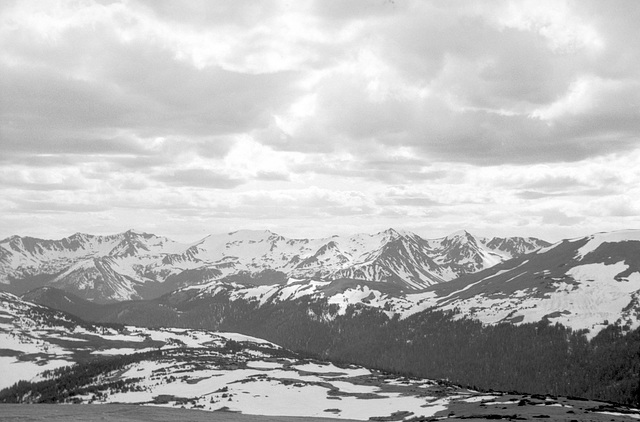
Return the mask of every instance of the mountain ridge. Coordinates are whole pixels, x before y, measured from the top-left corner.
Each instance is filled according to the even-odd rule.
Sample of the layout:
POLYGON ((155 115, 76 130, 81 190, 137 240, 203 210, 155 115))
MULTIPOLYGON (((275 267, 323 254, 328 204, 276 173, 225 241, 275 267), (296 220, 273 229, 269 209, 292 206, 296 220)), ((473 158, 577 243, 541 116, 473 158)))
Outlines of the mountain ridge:
POLYGON ((409 290, 419 290, 495 264, 525 251, 529 252, 549 244, 539 239, 506 238, 494 249, 488 245, 490 239, 476 238, 464 231, 465 241, 454 235, 444 238, 427 240, 411 232, 390 229, 377 233, 314 239, 289 239, 268 230, 244 230, 208 236, 189 244, 176 242, 168 238, 134 230, 106 236, 77 233, 59 240, 51 240, 13 236, 0 241, 0 286, 16 293, 24 293, 32 288, 47 285, 63 288, 90 299, 103 302, 146 298, 171 291, 184 286, 243 273, 258 275, 264 271, 279 271, 295 278, 315 278, 331 279, 348 277, 371 281, 394 283, 409 290), (510 250, 510 245, 528 242, 524 248, 510 250))
MULTIPOLYGON (((640 230, 627 230, 594 234, 580 238, 566 239, 544 247, 533 246, 524 238, 496 239, 480 239, 464 232, 433 240, 425 240, 413 234, 388 230, 380 233, 318 239, 288 239, 269 231, 243 231, 208 237, 187 247, 183 255, 167 254, 149 260, 150 264, 141 270, 152 271, 146 283, 138 281, 132 272, 116 271, 132 256, 115 254, 79 261, 54 277, 52 283, 41 283, 28 290, 45 285, 61 288, 93 301, 104 291, 116 291, 124 300, 137 299, 140 292, 149 292, 170 297, 196 296, 234 303, 255 301, 276 306, 300 298, 314 302, 325 300, 338 307, 340 314, 353 304, 382 309, 390 316, 405 318, 429 308, 458 312, 461 317, 477 319, 485 324, 511 323, 516 324, 545 320, 561 323, 576 330, 587 330, 592 337, 610 323, 631 330, 640 325, 640 230), (173 262, 185 263, 183 272, 172 272, 173 262), (532 252, 507 259, 513 249, 515 254, 527 249, 532 252), (166 276, 162 283, 151 279, 158 272, 166 276), (100 276, 110 281, 101 285, 90 278, 100 276), (59 283, 66 278, 76 281, 76 285, 59 283), (81 287, 92 283, 97 288, 82 291, 81 287), (484 243, 493 243, 494 250, 482 249, 484 243), (488 259, 505 259, 487 266, 488 259), (461 275, 452 272, 457 268, 461 275)), ((147 235, 149 244, 158 244, 158 238, 147 235)))

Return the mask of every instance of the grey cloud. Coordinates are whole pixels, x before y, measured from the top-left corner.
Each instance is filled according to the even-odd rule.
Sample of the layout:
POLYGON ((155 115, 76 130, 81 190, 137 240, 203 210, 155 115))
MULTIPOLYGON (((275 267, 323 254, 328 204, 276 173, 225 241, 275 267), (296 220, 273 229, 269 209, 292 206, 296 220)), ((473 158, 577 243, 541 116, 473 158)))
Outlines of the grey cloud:
POLYGON ((203 28, 212 25, 233 25, 249 27, 260 23, 279 12, 276 2, 270 1, 237 0, 230 2, 212 2, 208 0, 194 0, 184 3, 177 3, 171 0, 136 0, 134 3, 152 11, 155 16, 161 20, 181 23, 203 28))
POLYGON ((522 164, 545 162, 577 161, 590 157, 627 149, 634 145, 627 139, 614 138, 607 142, 603 142, 603 136, 608 135, 599 130, 584 134, 584 130, 576 128, 575 133, 565 129, 549 126, 544 122, 522 116, 504 116, 482 111, 468 111, 444 118, 444 124, 438 128, 433 125, 421 128, 423 132, 422 142, 415 145, 426 154, 431 154, 441 160, 467 162, 482 165, 492 165, 505 163, 522 164))
POLYGON ((77 155, 89 156, 94 155, 120 155, 124 154, 145 156, 149 153, 134 140, 119 138, 56 138, 55 135, 48 136, 44 133, 37 133, 32 137, 28 137, 30 131, 22 131, 14 135, 13 131, 4 132, 0 145, 8 156, 23 156, 34 157, 40 155, 37 160, 45 161, 47 155, 63 155, 71 161, 75 160, 69 156, 77 155))
POLYGON ((54 182, 50 183, 42 182, 35 182, 12 180, 3 180, 0 177, 0 187, 2 187, 32 191, 74 191, 81 190, 85 187, 81 183, 65 181, 66 182, 54 182))
POLYGON ((226 71, 219 68, 208 68, 197 70, 185 63, 176 62, 173 58, 160 55, 143 54, 141 59, 139 48, 120 55, 118 59, 142 61, 145 69, 163 69, 152 74, 136 72, 129 66, 115 70, 114 79, 133 94, 146 97, 157 109, 149 115, 140 115, 137 119, 147 123, 148 128, 140 127, 142 132, 166 134, 208 136, 213 134, 242 133, 257 127, 266 126, 275 110, 287 104, 292 98, 293 90, 290 83, 296 78, 293 73, 277 73, 265 75, 250 75, 226 71))
POLYGON ((232 189, 246 182, 212 170, 206 169, 179 169, 172 172, 155 176, 154 179, 172 186, 193 187, 216 189, 232 189))
POLYGON ((378 210, 368 206, 354 205, 331 205, 319 207, 310 207, 302 205, 290 204, 280 204, 276 202, 267 202, 256 208, 243 206, 228 212, 228 216, 234 218, 241 217, 255 219, 288 219, 298 217, 311 218, 323 218, 332 216, 336 217, 376 215, 378 210))
POLYGON ((627 201, 623 202, 619 200, 609 205, 608 212, 609 216, 618 217, 631 217, 640 215, 640 208, 631 204, 627 201))
POLYGON ((425 160, 411 159, 398 159, 400 160, 382 161, 375 160, 369 161, 365 160, 362 164, 363 173, 369 178, 389 184, 400 184, 409 182, 432 181, 441 180, 451 175, 451 171, 429 169, 425 164, 425 160))
POLYGON ((16 206, 15 212, 26 212, 34 214, 63 213, 71 213, 94 212, 104 211, 105 207, 101 204, 97 203, 91 203, 76 201, 62 201, 55 199, 47 200, 49 199, 30 199, 14 198, 11 200, 16 206))
MULTIPOLYGON (((110 170, 115 171, 147 172, 152 171, 157 167, 171 167, 177 160, 177 156, 172 156, 167 154, 159 153, 152 155, 151 154, 138 156, 132 155, 128 155, 112 157, 109 157, 108 161, 110 165, 110 170)), ((186 144, 184 148, 189 148, 186 144)))
POLYGON ((638 27, 637 23, 640 18, 640 9, 634 0, 617 0, 609 4, 594 0, 589 0, 580 4, 580 7, 575 10, 576 14, 583 17, 593 24, 606 43, 605 48, 598 60, 593 65, 598 75, 615 80, 627 78, 637 79, 640 74, 640 69, 638 65, 640 48, 640 39, 637 35, 638 27))
POLYGON ((122 49, 109 61, 122 64, 111 68, 108 77, 132 95, 145 98, 152 106, 150 110, 141 112, 131 124, 145 134, 205 136, 229 133, 242 133, 268 124, 272 113, 292 100, 295 90, 291 83, 297 78, 293 73, 285 72, 262 75, 251 75, 228 71, 213 66, 199 70, 186 63, 176 61, 170 54, 142 45, 122 49))
POLYGON ((586 189, 579 191, 580 196, 585 196, 600 197, 624 193, 625 190, 624 187, 618 186, 605 186, 597 188, 586 189))
MULTIPOLYGON (((640 41, 637 24, 640 9, 635 2, 615 2, 615 7, 591 0, 572 11, 604 39, 603 51, 553 51, 539 32, 497 27, 476 9, 501 7, 494 4, 470 7, 466 2, 316 1, 308 4, 318 31, 349 29, 354 38, 334 42, 297 40, 286 46, 294 52, 304 50, 311 58, 296 72, 245 74, 213 66, 197 69, 186 61, 178 60, 172 48, 153 38, 123 43, 112 27, 102 22, 91 28, 78 26, 61 33, 55 43, 37 41, 31 34, 14 31, 10 40, 3 40, 1 119, 0 162, 52 165, 50 155, 59 157, 63 164, 82 162, 90 155, 105 155, 114 168, 135 171, 180 166, 179 157, 186 152, 209 158, 220 158, 228 152, 235 134, 249 134, 276 149, 320 154, 346 150, 361 161, 344 167, 323 163, 294 170, 367 179, 389 184, 445 178, 449 173, 424 166, 433 161, 464 162, 482 165, 572 161, 637 147, 640 128, 640 41), (596 93, 591 109, 570 111, 555 121, 547 122, 527 115, 531 107, 548 106, 565 95, 576 78, 587 75, 603 82, 608 88, 596 93), (304 91, 300 84, 309 69, 328 70, 315 86, 317 113, 301 125, 303 129, 291 137, 273 125, 273 115, 283 114, 304 91), (381 62, 381 76, 338 70, 343 59, 355 60, 364 50, 381 62), (415 160, 395 161, 382 159, 370 150, 388 150, 409 145, 416 153, 415 160), (387 92, 372 99, 371 86, 379 82, 384 89, 387 76, 391 81, 387 92), (145 145, 146 139, 168 138, 160 148, 145 145), (420 97, 410 90, 424 89, 428 93, 420 97), (500 109, 514 114, 497 114, 500 109)), ((183 26, 204 37, 204 29, 215 25, 249 29, 260 23, 268 29, 284 11, 305 12, 306 5, 244 1, 219 4, 202 0, 178 5, 168 0, 129 2, 137 13, 147 13, 149 18, 183 26)), ((558 179, 556 186, 520 186, 522 198, 563 191, 565 187, 588 188, 558 179)), ((269 50, 269 31, 237 48, 238 57, 269 50)), ((182 172, 174 182, 198 185, 197 176, 182 172)), ((279 179, 278 174, 257 174, 258 180, 279 179)), ((217 180, 229 188, 240 181, 217 180)))
POLYGON ((341 25, 346 23, 342 21, 359 20, 374 17, 385 18, 407 10, 408 2, 382 1, 373 2, 368 0, 354 0, 346 2, 339 0, 314 0, 313 5, 314 12, 319 16, 329 21, 333 22, 338 21, 341 25))
POLYGON ((444 179, 450 175, 452 171, 440 169, 431 169, 428 165, 427 161, 418 157, 409 157, 387 158, 391 151, 362 148, 357 150, 358 161, 339 161, 333 160, 331 155, 318 155, 316 159, 309 159, 305 163, 291 166, 291 170, 295 173, 314 173, 322 175, 358 178, 372 180, 390 184, 405 183, 415 181, 424 181, 444 179))
POLYGON ((212 208, 211 212, 233 218, 268 219, 285 219, 298 217, 309 218, 324 218, 330 216, 363 216, 377 214, 378 209, 361 201, 361 194, 352 191, 348 197, 335 197, 325 192, 309 192, 298 195, 274 196, 267 192, 256 194, 237 196, 237 202, 232 205, 221 203, 212 208))
POLYGON ((258 180, 267 181, 290 181, 290 177, 289 174, 277 172, 261 171, 256 174, 255 178, 258 180))
MULTIPOLYGON (((394 20, 365 19, 361 42, 386 65, 390 65, 406 78, 401 81, 416 87, 430 86, 435 94, 421 99, 392 95, 373 101, 367 91, 369 81, 361 75, 333 74, 318 85, 318 113, 302 132, 291 138, 273 129, 262 139, 276 148, 287 150, 325 152, 341 148, 356 150, 367 144, 412 145, 419 149, 423 156, 442 161, 465 162, 482 165, 575 161, 616 151, 626 151, 638 146, 637 135, 640 131, 640 86, 637 82, 640 54, 633 47, 639 29, 631 26, 632 18, 624 18, 623 30, 616 32, 616 17, 606 5, 594 6, 608 8, 604 18, 594 18, 598 14, 576 10, 577 15, 584 13, 586 23, 598 21, 601 27, 597 29, 609 47, 608 40, 616 40, 616 74, 606 69, 606 56, 577 49, 571 52, 551 50, 548 39, 536 32, 497 27, 483 16, 475 16, 460 3, 450 7, 437 3, 418 13, 402 15, 402 26, 394 20), (619 84, 619 91, 596 93, 592 110, 572 110, 552 122, 530 117, 531 110, 549 106, 567 94, 575 80, 586 74, 619 84), (630 43, 622 42, 622 34, 630 39, 630 43), (627 57, 626 67, 618 58, 627 57), (452 108, 449 98, 461 109, 452 108)), ((340 16, 352 16, 346 10, 340 16)), ((629 6, 634 12, 640 8, 629 6)))
POLYGON ((209 67, 199 70, 187 63, 177 61, 171 53, 151 43, 133 42, 124 45, 113 38, 109 28, 99 28, 105 30, 90 34, 73 32, 50 49, 70 58, 68 68, 29 49, 14 48, 13 55, 28 64, 1 68, 3 97, 0 103, 2 142, 5 153, 15 155, 45 153, 98 153, 145 154, 144 146, 122 138, 120 132, 125 131, 138 138, 179 137, 192 144, 195 150, 208 156, 225 154, 230 143, 214 141, 215 135, 241 133, 268 125, 275 110, 287 106, 298 90, 291 84, 298 77, 292 72, 284 72, 261 75, 253 75, 227 71, 216 67, 209 67), (78 68, 92 75, 87 79, 77 78, 74 73, 78 68))
POLYGON ((559 190, 564 191, 569 188, 578 188, 586 186, 588 185, 572 176, 548 176, 550 177, 545 177, 538 180, 529 182, 521 185, 522 188, 529 189, 537 189, 547 191, 555 191, 559 190))
POLYGON ((141 180, 125 179, 118 184, 118 189, 137 191, 145 189, 149 187, 150 183, 145 180, 141 180))
POLYGON ((406 197, 389 198, 397 205, 406 206, 423 207, 427 207, 438 206, 445 205, 440 202, 436 201, 429 197, 422 197, 418 196, 412 197, 406 197))
POLYGON ((532 200, 554 197, 604 197, 620 193, 620 189, 616 187, 586 188, 582 185, 577 185, 577 187, 573 189, 548 189, 539 191, 533 190, 527 190, 515 193, 517 196, 523 199, 532 200))
POLYGON ((554 193, 546 192, 532 191, 526 190, 528 191, 524 191, 516 193, 517 196, 523 199, 530 200, 534 200, 551 197, 557 197, 566 196, 566 193, 554 193))
POLYGON ((32 155, 28 154, 18 154, 7 152, 6 154, 0 155, 0 164, 9 165, 19 165, 42 168, 73 166, 85 160, 85 159, 74 154, 36 154, 32 155))
MULTIPOLYGON (((199 139, 194 143, 194 147, 198 154, 203 157, 210 158, 223 157, 231 148, 235 141, 228 137, 204 137, 199 139)), ((185 144, 190 141, 183 139, 172 140, 172 151, 178 151, 183 149, 185 144)))
POLYGON ((553 209, 550 209, 539 212, 542 217, 542 223, 544 224, 564 226, 571 226, 583 222, 586 218, 579 216, 568 216, 565 212, 558 210, 553 209))
POLYGON ((102 91, 98 86, 82 81, 72 81, 60 75, 51 74, 44 69, 20 68, 4 68, 2 82, 3 99, 0 103, 0 113, 2 117, 2 143, 6 152, 14 151, 27 153, 50 152, 70 153, 113 152, 124 148, 126 152, 138 153, 140 149, 127 142, 121 143, 120 139, 108 139, 95 135, 116 122, 122 122, 126 117, 138 104, 130 104, 117 100, 109 90, 102 91))

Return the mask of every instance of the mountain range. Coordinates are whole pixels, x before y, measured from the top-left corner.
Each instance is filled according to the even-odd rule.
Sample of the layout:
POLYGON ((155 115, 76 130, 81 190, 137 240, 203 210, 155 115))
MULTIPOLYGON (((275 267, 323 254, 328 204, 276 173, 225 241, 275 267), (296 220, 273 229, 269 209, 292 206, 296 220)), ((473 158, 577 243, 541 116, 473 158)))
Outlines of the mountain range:
MULTIPOLYGON (((640 229, 599 233, 549 244, 535 239, 480 239, 464 231, 439 239, 426 240, 411 233, 388 230, 380 233, 321 239, 287 239, 270 232, 243 231, 207 237, 188 246, 158 236, 131 231, 113 236, 76 235, 57 241, 13 237, 3 240, 0 258, 4 276, 3 290, 12 290, 22 296, 0 292, 0 326, 6 332, 0 343, 0 358, 46 366, 64 365, 105 349, 119 355, 141 351, 157 366, 156 339, 168 340, 173 347, 202 332, 234 332, 262 338, 286 348, 325 359, 455 382, 479 388, 556 395, 574 395, 640 406, 640 360, 636 351, 640 349, 640 229), (53 321, 68 331, 52 339, 49 327, 53 321), (128 333, 135 325, 142 344, 133 347, 128 333), (108 296, 122 283, 123 296, 108 296), (42 331, 37 339, 29 333, 42 331)), ((178 359, 212 359, 190 351, 178 359)), ((153 388, 147 381, 132 381, 134 388, 153 388)), ((157 396, 145 394, 145 403, 157 396)), ((198 399, 195 404, 209 406, 198 399)), ((152 372, 144 380, 157 376, 152 372)))
POLYGON ((310 279, 334 280, 344 278, 393 284, 404 290, 415 291, 485 269, 504 261, 547 246, 547 242, 534 238, 481 238, 462 231, 443 238, 427 240, 413 233, 390 229, 379 233, 314 239, 290 239, 268 231, 242 231, 208 236, 192 244, 182 244, 163 237, 131 230, 111 236, 97 236, 78 233, 60 240, 49 240, 15 236, 0 241, 0 288, 20 294, 37 287, 48 286, 60 288, 99 303, 137 299, 150 299, 178 288, 215 280, 230 279, 262 284, 284 283, 290 279, 310 279))
POLYGON ((19 294, 43 287, 53 287, 72 295, 63 301, 53 297, 53 290, 42 290, 29 293, 30 299, 72 312, 71 305, 92 311, 81 316, 93 319, 100 308, 103 316, 111 312, 82 300, 88 300, 95 304, 117 303, 134 299, 164 304, 161 312, 185 312, 178 307, 204 300, 277 306, 301 298, 309 302, 326 302, 340 315, 352 304, 383 310, 390 317, 406 318, 429 308, 455 312, 459 318, 472 318, 487 324, 509 323, 518 324, 546 320, 595 335, 606 326, 614 324, 628 330, 640 327, 640 230, 625 230, 560 241, 552 245, 536 238, 477 238, 464 230, 440 239, 424 239, 412 233, 390 229, 379 233, 319 239, 288 239, 268 231, 243 231, 210 236, 187 246, 159 236, 131 231, 111 236, 76 235, 57 241, 13 236, 0 242, 0 281, 4 290, 19 294))

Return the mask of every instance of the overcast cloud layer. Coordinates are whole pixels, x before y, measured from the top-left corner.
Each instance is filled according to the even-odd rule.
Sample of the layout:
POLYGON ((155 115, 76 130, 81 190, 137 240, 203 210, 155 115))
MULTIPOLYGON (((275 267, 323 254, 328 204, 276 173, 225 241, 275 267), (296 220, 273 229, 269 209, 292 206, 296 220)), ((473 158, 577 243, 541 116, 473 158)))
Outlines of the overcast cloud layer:
POLYGON ((157 0, 137 1, 19 1, 0 2, 0 238, 15 234, 57 238, 77 232, 116 233, 132 227, 182 240, 195 240, 207 234, 246 228, 269 229, 291 237, 378 231, 387 227, 406 228, 426 237, 437 237, 462 228, 481 235, 532 235, 554 240, 601 231, 640 227, 640 5, 637 1, 434 1, 378 0, 258 1, 157 0))

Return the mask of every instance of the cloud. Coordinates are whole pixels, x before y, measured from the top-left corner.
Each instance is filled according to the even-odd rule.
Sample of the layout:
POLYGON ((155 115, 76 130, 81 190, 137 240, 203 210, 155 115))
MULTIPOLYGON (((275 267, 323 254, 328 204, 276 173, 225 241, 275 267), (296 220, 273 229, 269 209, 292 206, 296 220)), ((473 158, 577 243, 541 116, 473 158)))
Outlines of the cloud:
POLYGON ((291 179, 290 178, 289 174, 276 172, 264 171, 259 171, 256 175, 256 179, 266 181, 288 181, 291 179))
POLYGON ((545 192, 533 191, 525 190, 527 191, 518 192, 516 195, 521 198, 527 200, 536 200, 544 198, 555 197, 567 196, 567 193, 555 193, 545 192))
MULTIPOLYGON (((5 12, 6 31, 13 42, 3 44, 6 85, 5 132, 20 145, 36 139, 56 149, 55 139, 107 139, 118 150, 117 130, 125 130, 139 138, 182 137, 186 143, 215 135, 253 133, 258 140, 281 150, 308 152, 359 151, 371 145, 411 146, 422 159, 491 165, 507 162, 519 164, 552 161, 571 161, 634 147, 640 94, 636 68, 640 55, 625 43, 611 44, 634 31, 629 18, 613 14, 596 3, 576 11, 567 3, 524 3, 516 8, 502 1, 484 5, 441 4, 425 2, 332 4, 317 3, 293 5, 283 3, 218 5, 197 2, 178 8, 169 2, 140 2, 102 5, 87 3, 83 7, 42 8, 13 14, 5 12), (614 62, 615 73, 604 62, 610 48, 628 60, 614 62), (292 106, 304 97, 312 111, 302 115, 292 106), (287 65, 273 70, 272 55, 287 65), (307 32, 296 26, 294 17, 307 23, 307 32), (340 34, 331 43, 330 30, 340 34)), ((96 150, 106 148, 94 140, 96 150)))
POLYGON ((117 3, 102 7, 87 1, 84 7, 73 8, 69 3, 57 8, 38 8, 30 15, 16 6, 15 16, 7 12, 1 17, 5 23, 1 60, 3 98, 0 104, 3 156, 19 161, 24 155, 53 154, 154 156, 158 151, 150 151, 147 144, 159 139, 180 139, 182 152, 187 149, 206 156, 223 157, 232 143, 223 136, 244 133, 267 123, 273 112, 291 101, 298 90, 294 84, 298 76, 291 72, 274 72, 266 74, 250 74, 224 69, 215 63, 199 68, 189 61, 181 60, 177 51, 162 38, 145 36, 163 25, 117 3))
POLYGON ((580 216, 572 216, 560 210, 552 209, 541 212, 542 219, 542 223, 546 224, 562 226, 571 226, 581 222, 585 220, 585 218, 580 216))
POLYGON ((261 191, 251 191, 239 194, 219 202, 212 207, 213 211, 229 218, 273 219, 280 220, 298 218, 326 219, 336 217, 374 215, 378 212, 373 203, 364 193, 355 191, 336 191, 329 189, 312 188, 308 189, 261 191))
POLYGON ((586 183, 577 179, 575 176, 557 175, 550 175, 548 176, 526 182, 520 187, 531 189, 539 189, 548 191, 567 190, 568 188, 585 187, 586 183))
POLYGON ((320 230, 316 220, 330 227, 396 226, 426 219, 438 227, 456 229, 461 225, 501 230, 507 225, 544 234, 577 233, 576 227, 613 229, 621 216, 628 225, 640 224, 632 198, 640 194, 640 142, 640 7, 634 1, 521 1, 466 2, 333 0, 213 2, 198 0, 178 4, 169 0, 95 1, 24 1, 0 5, 0 214, 2 227, 25 227, 30 220, 47 231, 59 221, 69 225, 83 220, 86 227, 102 227, 86 220, 85 212, 117 233, 119 220, 146 223, 131 211, 143 208, 167 226, 188 230, 189 222, 237 229, 264 224, 279 225, 289 215, 292 227, 320 230), (607 200, 621 205, 607 208, 607 200))
MULTIPOLYGON (((497 23, 491 12, 507 10, 503 3, 481 10, 412 5, 411 15, 403 15, 403 25, 396 25, 394 20, 364 19, 359 41, 348 62, 327 70, 315 85, 315 113, 298 123, 297 128, 272 128, 262 139, 280 149, 324 152, 344 147, 358 149, 370 144, 411 145, 422 155, 431 159, 490 165, 508 162, 519 164, 555 161, 574 161, 618 150, 628 150, 636 145, 632 139, 638 131, 638 97, 640 93, 635 69, 626 67, 618 77, 604 76, 601 62, 607 33, 589 19, 570 18, 571 13, 561 7, 544 13, 528 4, 523 5, 522 14, 497 23), (525 20, 528 5, 536 12, 530 21, 525 20), (568 28, 564 31, 558 23, 567 20, 568 28)), ((637 63, 640 56, 630 48, 625 54, 637 63)))
POLYGON ((440 202, 436 201, 431 198, 427 197, 402 197, 398 198, 392 198, 396 205, 415 207, 413 206, 422 207, 430 207, 442 205, 440 202))
POLYGON ((182 169, 156 176, 155 179, 171 186, 188 187, 195 187, 211 189, 232 189, 244 183, 244 181, 240 180, 210 169, 182 169))
POLYGON ((31 199, 11 199, 11 202, 17 207, 17 211, 21 213, 38 214, 83 213, 101 211, 104 209, 102 205, 83 201, 74 200, 70 198, 61 199, 57 198, 47 199, 37 198, 31 199))

